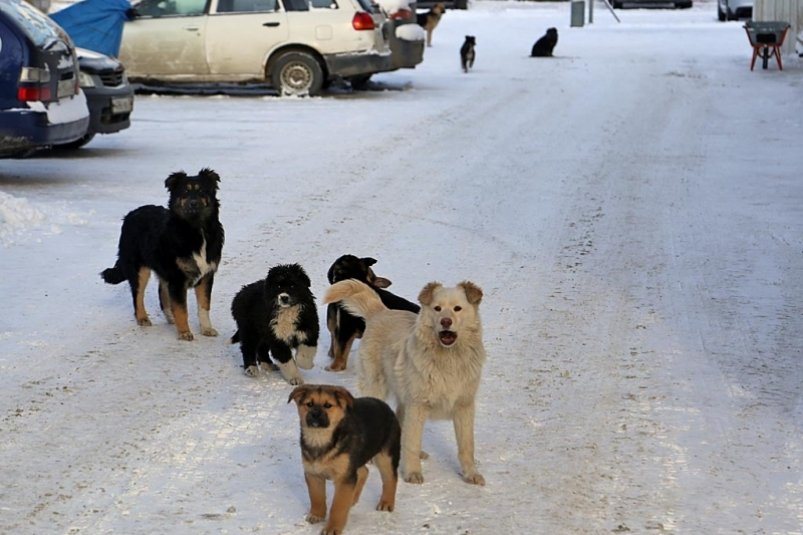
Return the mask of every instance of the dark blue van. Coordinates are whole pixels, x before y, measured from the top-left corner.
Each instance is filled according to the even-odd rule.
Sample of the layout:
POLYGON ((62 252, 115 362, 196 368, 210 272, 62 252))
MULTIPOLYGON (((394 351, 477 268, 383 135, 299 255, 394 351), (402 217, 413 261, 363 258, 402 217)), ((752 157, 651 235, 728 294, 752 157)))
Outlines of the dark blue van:
POLYGON ((79 69, 73 44, 65 32, 46 15, 22 0, 1 0, 0 5, 0 157, 19 157, 28 155, 37 149, 73 142, 88 132, 89 116, 85 97, 79 86, 79 69))

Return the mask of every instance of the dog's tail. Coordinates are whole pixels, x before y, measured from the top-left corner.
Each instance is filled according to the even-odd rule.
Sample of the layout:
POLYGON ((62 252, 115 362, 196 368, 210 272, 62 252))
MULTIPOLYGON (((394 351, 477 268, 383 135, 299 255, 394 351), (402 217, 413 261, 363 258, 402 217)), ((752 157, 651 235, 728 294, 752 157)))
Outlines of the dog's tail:
POLYGON ((118 284, 126 280, 126 278, 119 266, 119 261, 113 268, 108 268, 101 272, 101 276, 106 283, 113 284, 118 284))
POLYGON ((323 298, 324 304, 339 302, 344 306, 349 313, 367 319, 372 315, 387 309, 376 292, 369 286, 362 282, 355 279, 349 279, 332 284, 327 290, 323 298))

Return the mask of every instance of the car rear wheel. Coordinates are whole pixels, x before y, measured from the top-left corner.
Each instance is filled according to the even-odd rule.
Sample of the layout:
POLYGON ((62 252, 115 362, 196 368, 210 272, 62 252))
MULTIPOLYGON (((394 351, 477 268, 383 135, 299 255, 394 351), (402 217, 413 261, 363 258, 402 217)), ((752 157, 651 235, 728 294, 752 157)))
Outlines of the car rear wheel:
POLYGON ((299 96, 313 96, 319 94, 323 85, 323 70, 318 61, 310 53, 299 51, 282 53, 273 63, 271 71, 271 82, 274 88, 279 91, 280 95, 299 96))

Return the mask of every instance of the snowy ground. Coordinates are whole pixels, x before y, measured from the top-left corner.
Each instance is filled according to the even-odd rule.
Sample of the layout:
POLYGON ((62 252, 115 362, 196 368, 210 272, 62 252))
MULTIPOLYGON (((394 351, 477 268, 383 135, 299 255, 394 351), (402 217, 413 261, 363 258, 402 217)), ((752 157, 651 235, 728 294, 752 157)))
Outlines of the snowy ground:
MULTIPOLYGON (((308 503, 300 462, 296 409, 286 403, 290 388, 277 374, 252 380, 243 374, 238 349, 226 342, 235 327, 227 309, 235 292, 277 263, 300 261, 312 276, 314 293, 323 295, 329 264, 343 252, 377 257, 376 272, 393 280, 393 291, 413 299, 425 282, 471 279, 486 290, 482 307, 488 357, 478 401, 477 457, 488 486, 474 487, 461 482, 450 423, 428 424, 423 486, 401 484, 395 513, 374 512, 380 477, 373 470, 362 501, 351 511, 348 534, 803 534, 803 361, 803 151, 803 70, 796 57, 786 58, 786 70, 749 71, 749 44, 740 23, 718 23, 713 1, 702 1, 690 10, 619 9, 620 25, 597 3, 594 25, 569 29, 569 4, 476 3, 466 12, 447 12, 419 69, 378 76, 391 90, 311 99, 148 97, 138 98, 131 129, 97 139, 73 156, 0 161, 0 282, 4 307, 0 330, 0 532, 12 534, 318 533, 303 520, 308 503), (213 297, 212 319, 222 336, 182 342, 158 314, 154 288, 147 295, 155 326, 136 327, 126 286, 105 286, 97 274, 114 261, 121 216, 138 205, 165 202, 164 178, 179 168, 193 173, 206 165, 221 173, 222 216, 228 238, 213 297), (559 28, 560 40, 553 60, 528 59, 529 47, 550 25, 559 28), (458 49, 465 34, 477 36, 477 64, 469 75, 459 71, 458 49)), ((328 337, 323 335, 308 381, 355 386, 356 351, 348 371, 326 373, 328 337)))

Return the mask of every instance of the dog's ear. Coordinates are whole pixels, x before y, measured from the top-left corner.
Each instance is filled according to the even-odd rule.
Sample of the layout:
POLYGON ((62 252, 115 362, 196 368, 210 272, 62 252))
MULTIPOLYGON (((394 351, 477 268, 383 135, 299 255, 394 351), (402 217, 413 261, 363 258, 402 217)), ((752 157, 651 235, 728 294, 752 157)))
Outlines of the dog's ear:
POLYGON ((209 168, 204 168, 199 171, 199 178, 210 182, 211 185, 217 190, 217 185, 220 181, 220 176, 214 171, 209 168))
POLYGON ((306 396, 309 389, 308 385, 301 385, 294 388, 291 392, 288 399, 288 403, 294 401, 298 404, 306 396))
POLYGON ((170 174, 165 181, 165 186, 167 190, 171 191, 176 184, 177 181, 187 178, 187 174, 183 171, 178 171, 170 174))
POLYGON ((469 281, 464 281, 460 283, 457 286, 463 289, 466 295, 467 300, 473 305, 477 305, 481 302, 483 295, 482 289, 473 283, 469 281))
POLYGON ((430 282, 423 288, 419 294, 418 299, 422 305, 427 306, 431 304, 435 290, 443 286, 438 282, 430 282))
POLYGON ((306 272, 300 264, 294 264, 297 268, 302 281, 303 281, 307 288, 311 288, 311 281, 309 277, 306 273, 306 272))
POLYGON ((367 268, 377 263, 377 260, 373 258, 369 257, 364 257, 359 260, 364 264, 364 266, 367 268))
POLYGON ((372 282, 371 280, 372 285, 378 288, 386 288, 392 285, 392 283, 389 279, 382 277, 378 277, 374 275, 372 282))
POLYGON ((333 386, 331 388, 337 402, 340 406, 347 410, 351 409, 353 405, 354 401, 354 397, 346 388, 338 386, 333 386))
POLYGON ((327 278, 330 284, 334 284, 334 274, 335 266, 338 262, 336 260, 330 267, 328 271, 327 272, 327 278))

